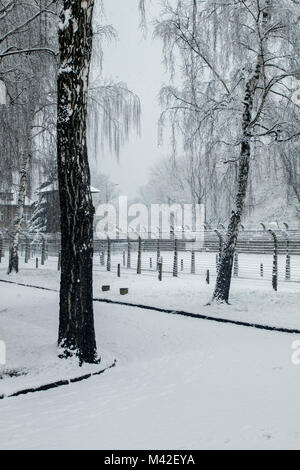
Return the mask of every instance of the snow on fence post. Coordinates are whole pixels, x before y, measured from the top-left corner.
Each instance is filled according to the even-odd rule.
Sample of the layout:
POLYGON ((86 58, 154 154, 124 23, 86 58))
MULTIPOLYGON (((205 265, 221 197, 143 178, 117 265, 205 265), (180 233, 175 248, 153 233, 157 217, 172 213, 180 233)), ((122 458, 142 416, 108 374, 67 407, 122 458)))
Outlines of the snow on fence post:
POLYGON ((110 272, 111 270, 111 241, 108 235, 107 238, 107 271, 110 272))
POLYGON ((271 229, 268 229, 269 233, 272 235, 274 243, 273 263, 272 278, 272 285, 274 290, 277 291, 278 289, 278 240, 275 232, 271 229))
POLYGON ((194 249, 192 249, 191 256, 191 274, 195 274, 196 271, 195 266, 195 253, 194 249))
POLYGON ((127 269, 130 269, 131 267, 131 243, 129 237, 127 237, 127 269))
POLYGON ((139 236, 138 241, 138 252, 137 269, 137 273, 139 276, 142 272, 142 240, 141 236, 139 236))
POLYGON ((173 272, 173 277, 178 277, 178 241, 175 237, 174 246, 174 255, 173 272))
POLYGON ((237 252, 236 251, 234 258, 234 277, 238 277, 239 275, 239 256, 237 252))

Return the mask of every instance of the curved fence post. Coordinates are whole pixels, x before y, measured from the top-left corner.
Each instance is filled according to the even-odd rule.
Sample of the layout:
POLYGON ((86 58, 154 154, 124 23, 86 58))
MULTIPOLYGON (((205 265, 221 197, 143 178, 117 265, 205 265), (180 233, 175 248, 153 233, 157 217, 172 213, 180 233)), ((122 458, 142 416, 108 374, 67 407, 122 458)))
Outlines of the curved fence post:
POLYGON ((41 259, 41 265, 44 265, 46 260, 46 239, 44 235, 40 233, 40 237, 42 238, 42 242, 41 259))
POLYGON ((160 259, 161 255, 160 244, 160 235, 157 241, 157 270, 159 269, 160 259))
POLYGON ((287 238, 286 255, 286 270, 285 277, 286 281, 290 281, 291 279, 291 257, 289 253, 289 241, 287 238))
POLYGON ((127 269, 130 269, 131 267, 131 242, 129 237, 127 237, 127 269))
POLYGON ((29 261, 31 257, 31 245, 30 238, 28 235, 26 238, 25 256, 25 263, 27 264, 29 261))
POLYGON ((288 225, 286 224, 284 224, 286 228, 287 229, 282 231, 284 234, 286 238, 286 260, 285 275, 285 279, 286 281, 290 281, 291 279, 291 258, 289 252, 290 243, 289 236, 288 231, 287 233, 288 225))
POLYGON ((141 236, 139 236, 138 241, 138 252, 137 269, 137 274, 141 274, 142 272, 142 240, 141 236))
POLYGON ((269 233, 272 235, 274 243, 273 265, 272 276, 272 285, 274 290, 277 291, 278 289, 278 241, 276 233, 271 229, 268 229, 269 233))
POLYGON ((111 270, 111 241, 109 236, 107 236, 107 271, 110 272, 111 270))
POLYGON ((174 245, 174 254, 173 271, 173 277, 178 277, 178 242, 177 238, 175 238, 174 245))
POLYGON ((4 244, 4 238, 2 232, 0 232, 0 264, 2 261, 3 254, 4 244))
POLYGON ((236 252, 234 256, 234 277, 238 277, 239 275, 239 254, 236 252))
POLYGON ((195 258, 195 254, 194 247, 191 252, 191 274, 195 274, 196 273, 195 258))
POLYGON ((162 281, 163 269, 163 258, 160 256, 158 260, 158 280, 161 281, 162 281))
POLYGON ((105 266, 105 250, 104 245, 103 247, 101 243, 100 261, 101 266, 105 266))

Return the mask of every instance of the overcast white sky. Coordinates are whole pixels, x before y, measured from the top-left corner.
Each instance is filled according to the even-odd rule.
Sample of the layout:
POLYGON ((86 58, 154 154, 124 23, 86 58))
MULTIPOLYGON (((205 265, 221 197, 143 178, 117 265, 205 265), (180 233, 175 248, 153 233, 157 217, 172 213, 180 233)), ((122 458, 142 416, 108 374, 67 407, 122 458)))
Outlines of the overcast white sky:
MULTIPOLYGON (((160 108, 158 102, 158 95, 161 85, 168 80, 162 62, 161 41, 153 39, 151 25, 146 39, 144 38, 139 28, 140 19, 138 9, 138 0, 104 0, 106 19, 106 24, 112 24, 119 34, 119 40, 110 45, 105 45, 104 52, 103 73, 104 77, 127 83, 128 87, 140 97, 142 108, 142 134, 139 138, 133 133, 130 140, 121 151, 119 164, 114 156, 108 153, 99 152, 98 163, 100 170, 110 176, 114 183, 118 184, 123 195, 134 197, 138 188, 147 181, 150 168, 165 151, 157 146, 157 123, 160 113, 160 108)), ((152 14, 159 11, 158 1, 152 4, 152 14)))

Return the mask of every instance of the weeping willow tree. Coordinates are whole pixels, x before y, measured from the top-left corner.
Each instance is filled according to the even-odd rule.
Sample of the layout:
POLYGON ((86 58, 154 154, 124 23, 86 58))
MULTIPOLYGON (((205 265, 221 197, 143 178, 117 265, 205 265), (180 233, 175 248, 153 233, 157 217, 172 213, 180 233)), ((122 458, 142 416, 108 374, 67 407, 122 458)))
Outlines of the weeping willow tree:
MULTIPOLYGON (((291 92, 286 83, 289 77, 296 77, 299 72, 299 33, 297 27, 297 19, 299 15, 299 3, 292 0, 275 1, 265 0, 244 0, 236 2, 229 0, 213 1, 179 0, 175 3, 166 1, 160 18, 157 23, 156 33, 163 41, 165 61, 170 71, 171 78, 177 85, 172 84, 162 90, 163 124, 168 117, 175 143, 180 135, 185 147, 198 152, 199 164, 204 174, 207 170, 206 151, 202 151, 201 142, 208 142, 214 162, 229 165, 235 195, 223 251, 221 259, 213 298, 220 302, 228 302, 231 282, 233 258, 242 217, 244 213, 251 166, 254 160, 270 150, 270 140, 274 142, 279 139, 293 139, 296 134, 291 118, 287 120, 286 108, 295 106, 291 99, 291 92)), ((215 186, 214 174, 208 185, 215 186)))
POLYGON ((141 108, 139 98, 131 91, 130 91, 125 83, 115 83, 111 82, 98 86, 96 84, 102 81, 100 77, 91 83, 89 91, 88 134, 89 132, 89 140, 96 156, 101 148, 103 152, 107 147, 111 154, 115 154, 119 159, 120 150, 122 146, 128 139, 132 130, 135 130, 139 135, 140 131, 140 124, 141 108))

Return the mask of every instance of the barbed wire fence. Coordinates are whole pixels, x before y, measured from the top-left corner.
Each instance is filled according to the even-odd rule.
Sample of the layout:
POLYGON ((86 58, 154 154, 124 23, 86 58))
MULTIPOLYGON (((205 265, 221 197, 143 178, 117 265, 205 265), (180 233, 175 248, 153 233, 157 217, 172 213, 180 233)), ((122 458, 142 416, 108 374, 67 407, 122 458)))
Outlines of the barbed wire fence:
MULTIPOLYGON (((113 237, 105 234, 95 234, 94 245, 94 270, 99 271, 116 273, 120 276, 124 272, 138 275, 147 274, 179 277, 187 275, 202 276, 209 284, 216 275, 225 240, 226 232, 225 227, 221 226, 219 228, 190 233, 187 238, 182 230, 156 234, 144 232, 122 233, 119 229, 113 237)), ((263 223, 258 230, 248 230, 244 228, 240 231, 234 260, 233 273, 233 278, 262 280, 269 281, 275 291, 281 282, 300 282, 300 230, 290 230, 287 226, 283 229, 268 228, 263 223)), ((47 234, 22 232, 19 245, 20 271, 24 262, 24 267, 48 266, 60 270, 60 234, 47 234)), ((0 232, 0 267, 5 264, 8 257, 10 238, 9 230, 0 232)))

